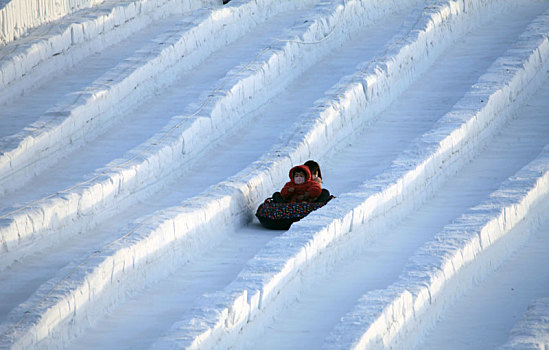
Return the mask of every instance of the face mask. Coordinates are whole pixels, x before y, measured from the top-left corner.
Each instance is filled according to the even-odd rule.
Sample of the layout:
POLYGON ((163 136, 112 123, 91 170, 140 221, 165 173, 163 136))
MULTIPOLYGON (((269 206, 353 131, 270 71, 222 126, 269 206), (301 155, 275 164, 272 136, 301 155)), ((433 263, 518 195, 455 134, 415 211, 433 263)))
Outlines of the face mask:
POLYGON ((300 176, 296 176, 295 178, 294 176, 294 182, 299 185, 299 184, 303 184, 305 181, 305 177, 300 176))

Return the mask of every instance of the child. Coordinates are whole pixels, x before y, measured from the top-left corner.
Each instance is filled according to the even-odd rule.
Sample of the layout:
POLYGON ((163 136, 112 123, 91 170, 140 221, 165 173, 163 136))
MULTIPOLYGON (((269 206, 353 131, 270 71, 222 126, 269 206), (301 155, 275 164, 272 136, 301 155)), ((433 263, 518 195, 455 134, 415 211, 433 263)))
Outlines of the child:
MULTIPOLYGON (((310 160, 304 163, 304 165, 308 167, 310 171, 311 175, 311 180, 317 182, 321 187, 322 185, 322 178, 321 171, 319 165, 316 161, 310 160)), ((316 202, 318 202, 327 203, 331 198, 330 192, 326 189, 322 189, 322 191, 315 201, 316 202)))
POLYGON ((311 174, 308 167, 302 165, 291 168, 289 173, 290 181, 286 183, 280 192, 280 198, 277 196, 273 196, 274 202, 287 202, 291 203, 296 202, 312 202, 321 194, 322 190, 321 186, 317 183, 311 180, 311 174))

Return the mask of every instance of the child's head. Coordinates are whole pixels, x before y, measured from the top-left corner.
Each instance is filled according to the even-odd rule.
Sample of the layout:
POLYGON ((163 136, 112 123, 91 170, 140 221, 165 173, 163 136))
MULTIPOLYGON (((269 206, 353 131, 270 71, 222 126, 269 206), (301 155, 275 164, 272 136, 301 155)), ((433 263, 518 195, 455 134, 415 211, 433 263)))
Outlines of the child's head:
POLYGON ((305 171, 302 169, 297 168, 297 169, 294 170, 293 175, 293 180, 297 185, 305 183, 307 177, 305 171))
POLYGON ((304 163, 304 165, 308 167, 310 171, 313 180, 314 179, 318 177, 318 178, 322 178, 322 177, 319 165, 316 161, 310 160, 304 163))

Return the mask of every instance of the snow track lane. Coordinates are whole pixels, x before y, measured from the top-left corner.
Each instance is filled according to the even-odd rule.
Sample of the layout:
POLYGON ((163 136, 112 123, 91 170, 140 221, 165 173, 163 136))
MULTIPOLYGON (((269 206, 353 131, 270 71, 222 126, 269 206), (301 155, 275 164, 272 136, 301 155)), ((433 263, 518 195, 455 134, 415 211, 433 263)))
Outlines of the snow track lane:
MULTIPOLYGON (((214 138, 220 137, 239 120, 244 113, 241 109, 250 110, 249 104, 258 106, 259 102, 248 103, 248 95, 260 95, 259 101, 263 102, 274 94, 256 86, 277 85, 273 91, 279 92, 289 79, 294 78, 326 52, 326 46, 314 53, 313 45, 300 45, 293 39, 300 35, 315 36, 331 35, 326 32, 332 27, 324 22, 329 17, 335 22, 340 17, 352 17, 353 11, 342 11, 346 7, 333 6, 323 2, 320 18, 303 19, 285 40, 274 40, 276 49, 269 48, 261 51, 255 58, 268 51, 266 60, 275 60, 268 64, 263 60, 259 60, 258 67, 249 64, 227 75, 231 89, 211 92, 207 89, 208 97, 202 96, 205 104, 212 98, 214 106, 206 106, 206 116, 197 115, 202 109, 193 109, 186 114, 174 116, 169 125, 151 139, 128 152, 127 158, 119 158, 92 174, 83 175, 86 180, 61 191, 14 208, 6 208, 0 218, 4 219, 0 228, 5 243, 4 248, 12 252, 29 241, 40 239, 42 234, 64 231, 65 226, 82 227, 93 226, 96 218, 89 218, 103 208, 109 207, 111 214, 132 203, 149 195, 139 192, 144 188, 151 193, 157 192, 173 171, 194 156, 214 138), (279 62, 290 77, 280 79, 279 62), (231 109, 228 115, 223 113, 225 108, 231 109), (179 133, 171 132, 180 128, 184 129, 179 133), (126 201, 131 193, 132 200, 126 201), (239 77, 243 71, 245 78, 239 77), (299 49, 295 46, 308 47, 299 49), (300 62, 294 66, 295 60, 300 62)), ((365 21, 357 23, 363 26, 376 16, 385 15, 389 7, 373 2, 378 8, 374 11, 369 11, 365 21)), ((357 24, 341 26, 345 36, 361 27, 357 24)), ((66 174, 70 173, 65 164, 59 173, 66 174)), ((341 40, 330 40, 328 46, 332 47, 341 40)), ((364 6, 371 10, 372 3, 365 1, 364 6)), ((11 257, 1 264, 9 264, 11 257)), ((356 9, 358 2, 352 2, 356 9)), ((81 160, 78 164, 87 163, 81 160)))
MULTIPOLYGON (((33 90, 63 70, 74 66, 94 52, 99 52, 124 40, 132 41, 131 35, 138 32, 146 26, 153 27, 155 21, 166 19, 172 15, 183 15, 196 9, 213 5, 211 0, 189 0, 177 1, 165 0, 141 1, 107 1, 93 4, 85 9, 63 8, 62 11, 69 11, 64 17, 58 18, 63 14, 48 5, 44 10, 52 16, 46 22, 30 29, 21 37, 14 41, 3 44, 0 50, 0 71, 2 75, 0 85, 4 92, 0 97, 0 104, 4 104, 22 94, 33 90)), ((36 20, 36 12, 25 11, 25 4, 20 2, 12 2, 0 10, 5 13, 22 12, 33 20, 36 20), (10 10, 6 8, 15 4, 10 10)), ((5 24, 3 30, 10 29, 9 24, 5 24)), ((11 19, 20 20, 16 14, 11 19)), ((23 29, 20 25, 16 29, 23 29)))
POLYGON ((93 328, 75 341, 70 345, 70 349, 146 349, 150 347, 154 341, 164 334, 168 328, 184 314, 190 312, 196 300, 203 294, 215 292, 230 282, 248 260, 271 239, 279 233, 272 231, 258 233, 255 225, 236 232, 230 232, 211 249, 195 260, 182 267, 180 272, 147 288, 116 308, 93 328))
MULTIPOLYGON (((424 75, 412 83, 405 94, 403 94, 378 116, 376 121, 362 132, 360 136, 341 145, 344 149, 335 149, 330 156, 330 166, 324 166, 325 185, 335 193, 345 193, 365 180, 383 172, 411 141, 430 129, 440 117, 449 112, 493 62, 504 53, 517 39, 524 29, 543 7, 541 5, 518 10, 512 21, 517 25, 512 27, 497 18, 493 21, 476 28, 474 32, 460 39, 439 58, 424 75), (342 172, 351 178, 353 182, 332 181, 340 177, 342 172)), ((498 18, 508 18, 506 14, 498 18)))
MULTIPOLYGON (((296 18, 311 6, 312 0, 297 3, 267 1, 263 3, 247 2, 223 8, 200 9, 182 17, 176 16, 171 17, 172 29, 158 32, 156 37, 148 37, 144 44, 130 56, 126 52, 126 57, 115 66, 106 70, 89 84, 79 83, 82 88, 61 96, 48 96, 58 101, 38 101, 40 105, 50 103, 53 107, 45 110, 45 114, 36 116, 30 115, 31 120, 24 120, 25 128, 14 134, 15 130, 10 130, 13 119, 5 121, 10 136, 0 139, 4 152, 0 154, 0 188, 2 192, 20 188, 25 181, 71 151, 101 134, 116 123, 120 127, 120 119, 131 124, 132 109, 148 98, 155 92, 159 93, 186 72, 191 71, 213 52, 255 29, 269 27, 268 16, 275 17, 282 12, 287 12, 280 23, 271 23, 271 29, 284 30, 288 21, 296 18), (256 16, 245 16, 246 11, 255 11, 256 16), (254 28, 263 22, 267 22, 258 28, 254 28), (3 182, 10 180, 9 187, 3 182), (210 40, 211 36, 215 36, 216 40, 210 40)), ((161 116, 166 120, 175 116, 170 114, 161 116)), ((123 42, 114 48, 124 47, 123 42)), ((72 82, 79 77, 73 76, 72 82)), ((270 42, 267 36, 264 41, 270 42)))
MULTIPOLYGON (((269 149, 279 138, 273 135, 282 134, 319 98, 343 76, 354 72, 358 63, 380 54, 386 44, 398 31, 404 17, 408 15, 410 8, 403 8, 395 15, 384 19, 384 26, 367 28, 341 47, 321 60, 288 86, 285 91, 251 114, 251 122, 237 125, 227 136, 216 142, 216 147, 204 152, 168 184, 163 191, 110 219, 105 219, 99 226, 80 235, 74 240, 43 250, 13 266, 0 277, 2 282, 15 287, 0 292, 2 309, 0 314, 5 316, 18 304, 23 302, 50 278, 59 279, 72 268, 70 262, 77 264, 82 258, 126 232, 131 223, 158 210, 176 205, 244 168, 269 149), (41 269, 40 273, 25 274, 28 267, 41 269)), ((194 71, 182 84, 155 98, 154 104, 135 110, 136 114, 148 115, 151 120, 161 111, 169 116, 177 112, 172 109, 184 104, 180 101, 182 92, 191 95, 184 103, 189 103, 201 93, 215 89, 211 82, 216 82, 227 68, 252 59, 262 44, 278 34, 301 14, 293 12, 292 17, 280 15, 254 34, 214 54, 205 63, 202 70, 194 71), (192 87, 201 86, 196 90, 186 88, 192 80, 192 87)), ((129 125, 123 129, 115 130, 78 151, 78 155, 65 160, 45 175, 53 177, 52 186, 71 183, 81 175, 115 157, 112 153, 125 151, 116 150, 119 140, 134 125, 129 125), (74 169, 74 175, 62 169, 74 169)), ((36 191, 20 191, 12 196, 14 204, 31 193, 48 193, 56 190, 41 177, 35 180, 36 191)), ((201 280, 187 281, 187 289, 197 289, 196 295, 220 289, 227 283, 226 276, 213 281, 209 289, 201 290, 201 280)), ((271 236, 261 231, 251 231, 263 245, 271 236)), ((219 255, 218 262, 227 262, 235 258, 235 251, 229 251, 224 255, 219 255)), ((142 327, 147 327, 147 317, 162 317, 158 315, 143 314, 142 327)), ((240 257, 235 263, 241 269, 246 260, 240 257)), ((251 257, 255 251, 249 246, 250 251, 240 255, 251 257)), ((137 123, 136 131, 150 131, 137 123)), ((164 322, 165 330, 171 325, 168 317, 164 322)), ((188 267, 200 269, 200 261, 188 267)), ((129 339, 107 339, 122 343, 129 339)), ((112 334, 116 334, 116 327, 111 324, 112 334)), ((159 312, 152 308, 148 312, 159 312)), ((136 143, 132 138, 128 143, 136 143)), ((181 308, 189 308, 185 303, 181 308)), ((176 298, 172 295, 165 298, 176 298)))

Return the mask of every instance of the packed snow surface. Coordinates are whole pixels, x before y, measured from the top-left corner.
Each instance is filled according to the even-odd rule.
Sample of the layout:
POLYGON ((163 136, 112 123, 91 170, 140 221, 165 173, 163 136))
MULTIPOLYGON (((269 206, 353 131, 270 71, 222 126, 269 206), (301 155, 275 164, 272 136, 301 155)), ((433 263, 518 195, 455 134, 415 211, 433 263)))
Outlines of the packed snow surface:
POLYGON ((549 113, 549 2, 541 0, 375 0, 291 1, 217 0, 81 1, 0 1, 0 348, 143 349, 148 348, 351 349, 535 349, 549 347, 549 257, 549 113), (311 159, 320 162, 324 187, 337 197, 285 231, 266 230, 253 215, 259 204, 288 181, 288 169, 311 159))

